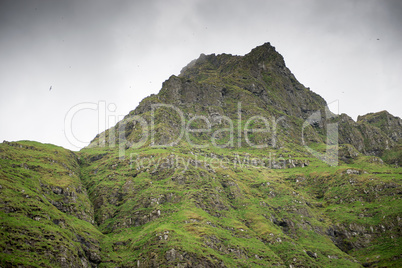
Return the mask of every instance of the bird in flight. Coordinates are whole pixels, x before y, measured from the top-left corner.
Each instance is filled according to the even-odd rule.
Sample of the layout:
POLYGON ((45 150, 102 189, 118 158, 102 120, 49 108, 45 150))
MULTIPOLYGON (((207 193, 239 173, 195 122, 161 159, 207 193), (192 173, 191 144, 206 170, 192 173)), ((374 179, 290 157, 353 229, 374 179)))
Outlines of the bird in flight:
POLYGON ((52 89, 52 86, 50 86, 49 91, 53 90, 52 89))

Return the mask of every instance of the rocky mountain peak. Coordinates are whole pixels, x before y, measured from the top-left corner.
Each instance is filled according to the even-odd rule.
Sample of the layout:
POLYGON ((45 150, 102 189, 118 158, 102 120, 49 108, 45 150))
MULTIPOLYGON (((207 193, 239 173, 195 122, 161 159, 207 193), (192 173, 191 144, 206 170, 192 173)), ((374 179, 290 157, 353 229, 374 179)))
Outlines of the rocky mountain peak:
MULTIPOLYGON (((225 121, 223 117, 231 119, 235 125, 238 121, 240 111, 243 121, 256 116, 280 121, 277 131, 277 139, 284 145, 286 140, 291 143, 302 144, 303 123, 314 114, 321 114, 314 121, 309 123, 307 142, 324 142, 326 138, 327 123, 335 123, 339 125, 339 144, 349 144, 362 154, 381 156, 385 151, 396 147, 402 135, 401 119, 395 117, 384 111, 378 113, 361 116, 356 123, 346 115, 338 116, 332 114, 328 117, 325 100, 320 96, 301 84, 287 67, 283 58, 270 43, 266 43, 253 49, 243 57, 229 54, 202 54, 183 68, 179 76, 173 75, 164 82, 159 93, 144 99, 137 108, 128 114, 125 119, 128 123, 134 116, 144 117, 151 125, 151 115, 156 124, 154 130, 161 138, 161 144, 165 144, 169 140, 174 140, 179 135, 180 125, 184 126, 188 122, 194 122, 193 118, 205 118, 197 123, 207 122, 211 123, 212 128, 221 129, 225 121), (153 113, 155 105, 166 108, 163 113, 153 113)), ((140 140, 142 131, 132 124, 128 124, 127 134, 128 140, 140 140)), ((110 139, 107 131, 100 135, 102 141, 110 139)), ((212 137, 202 134, 198 139, 206 141, 212 137)), ((97 146, 99 138, 97 136, 89 147, 97 146)), ((268 140, 262 136, 255 139, 268 140)), ((113 132, 118 133, 118 125, 113 132)))
POLYGON ((274 62, 275 63, 279 66, 285 67, 285 63, 283 58, 282 55, 277 52, 274 46, 273 46, 268 42, 262 45, 258 46, 245 55, 245 58, 253 63, 257 63, 264 62, 270 63, 274 62))
POLYGON ((27 141, 0 143, 0 267, 252 267, 401 267, 401 225, 402 121, 385 111, 360 116, 356 122, 346 114, 334 115, 328 111, 325 100, 298 82, 274 47, 267 43, 242 56, 203 54, 184 68, 179 76, 172 76, 164 82, 159 93, 147 97, 117 125, 99 134, 89 146, 76 153, 53 145, 27 141))
POLYGON ((179 77, 190 77, 203 71, 219 70, 222 73, 227 74, 231 72, 235 69, 260 69, 267 70, 269 66, 277 68, 286 68, 285 62, 283 58, 269 42, 266 43, 251 50, 250 52, 243 56, 238 56, 224 53, 219 55, 213 54, 207 55, 203 53, 196 59, 192 61, 183 68, 180 73, 179 77))
POLYGON ((266 43, 253 49, 247 55, 241 56, 228 54, 210 55, 202 54, 183 68, 179 76, 172 76, 164 82, 158 97, 160 101, 178 105, 182 104, 193 105, 201 104, 205 106, 224 106, 227 101, 246 100, 266 111, 270 107, 278 112, 298 117, 306 118, 309 113, 323 108, 326 104, 325 100, 302 85, 286 66, 283 58, 270 43, 266 43), (243 98, 244 93, 249 97, 243 98))

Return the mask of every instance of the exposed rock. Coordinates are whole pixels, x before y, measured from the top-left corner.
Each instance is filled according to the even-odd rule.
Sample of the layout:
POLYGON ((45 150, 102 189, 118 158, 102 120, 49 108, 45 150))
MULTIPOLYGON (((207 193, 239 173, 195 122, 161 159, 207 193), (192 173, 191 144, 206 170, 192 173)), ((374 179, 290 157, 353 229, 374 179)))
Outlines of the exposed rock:
POLYGON ((397 142, 402 138, 402 119, 398 117, 392 115, 386 111, 382 111, 375 113, 370 113, 362 116, 358 116, 357 122, 363 122, 376 127, 382 130, 392 141, 397 142))
POLYGON ((310 251, 306 251, 307 255, 308 255, 312 258, 316 258, 315 259, 317 258, 317 253, 314 252, 314 253, 310 251))

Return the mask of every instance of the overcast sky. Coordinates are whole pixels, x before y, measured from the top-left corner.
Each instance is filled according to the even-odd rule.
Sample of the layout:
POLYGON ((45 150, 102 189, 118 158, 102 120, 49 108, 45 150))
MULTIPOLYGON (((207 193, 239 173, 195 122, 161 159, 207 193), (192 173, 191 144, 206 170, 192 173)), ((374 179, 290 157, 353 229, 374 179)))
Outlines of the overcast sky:
POLYGON ((112 126, 119 117, 134 109, 143 98, 153 93, 158 93, 163 82, 173 74, 178 75, 182 67, 203 53, 229 53, 243 56, 253 48, 269 41, 285 59, 287 65, 301 83, 331 102, 339 100, 339 113, 346 113, 356 120, 358 115, 385 110, 402 118, 402 1, 395 0, 325 1, 321 0, 279 1, 256 0, 236 1, 189 0, 175 1, 122 1, 0 0, 0 142, 4 140, 12 141, 25 139, 51 143, 75 150, 87 144, 100 131, 112 126), (65 120, 66 115, 72 126, 67 134, 76 136, 74 140, 66 138, 65 120))

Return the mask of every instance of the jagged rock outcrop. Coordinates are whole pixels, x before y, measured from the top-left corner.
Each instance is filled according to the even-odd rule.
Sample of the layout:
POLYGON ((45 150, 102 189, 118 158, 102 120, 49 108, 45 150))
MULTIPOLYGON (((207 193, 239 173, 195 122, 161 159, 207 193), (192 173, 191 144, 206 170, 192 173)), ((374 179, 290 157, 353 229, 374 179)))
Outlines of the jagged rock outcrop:
POLYGON ((389 114, 388 112, 383 111, 378 113, 363 115, 365 116, 359 116, 357 122, 353 121, 350 117, 344 114, 340 115, 338 119, 339 127, 339 144, 347 144, 351 145, 360 152, 367 155, 382 156, 388 151, 393 150, 399 150, 402 132, 402 120, 389 114))
POLYGON ((388 111, 382 111, 377 113, 371 113, 358 117, 357 122, 360 123, 365 123, 374 126, 378 128, 383 132, 394 142, 398 143, 402 137, 402 119, 398 117, 393 116, 388 111))

